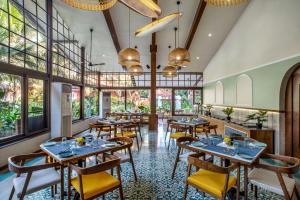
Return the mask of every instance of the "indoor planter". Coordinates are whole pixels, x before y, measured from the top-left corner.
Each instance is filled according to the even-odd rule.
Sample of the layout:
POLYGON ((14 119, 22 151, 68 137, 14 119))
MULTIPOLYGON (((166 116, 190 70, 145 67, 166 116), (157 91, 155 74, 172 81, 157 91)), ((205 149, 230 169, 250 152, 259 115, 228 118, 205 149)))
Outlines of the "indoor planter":
POLYGON ((206 108, 205 115, 207 116, 211 116, 211 109, 214 107, 210 104, 208 104, 207 106, 206 104, 206 108))
POLYGON ((248 115, 246 121, 252 120, 256 120, 257 121, 256 126, 258 129, 262 129, 263 125, 263 122, 267 121, 267 111, 258 111, 258 112, 248 115))
POLYGON ((231 119, 231 115, 234 111, 232 107, 228 107, 222 110, 224 114, 226 114, 227 117, 226 118, 227 121, 230 121, 231 119))

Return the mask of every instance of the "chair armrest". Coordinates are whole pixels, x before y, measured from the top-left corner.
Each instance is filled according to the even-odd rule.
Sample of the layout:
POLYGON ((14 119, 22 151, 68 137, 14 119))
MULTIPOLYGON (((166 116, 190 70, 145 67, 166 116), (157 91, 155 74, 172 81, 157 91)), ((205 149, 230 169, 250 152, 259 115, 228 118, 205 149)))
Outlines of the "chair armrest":
POLYGON ((49 163, 37 165, 29 166, 23 166, 26 160, 35 158, 47 156, 47 154, 43 152, 42 153, 38 153, 23 155, 13 156, 8 158, 8 164, 9 170, 19 174, 22 173, 26 173, 40 170, 49 168, 56 167, 60 165, 59 163, 49 163))
POLYGON ((85 175, 92 174, 105 171, 109 169, 111 169, 115 167, 120 166, 120 158, 116 157, 118 156, 110 155, 110 159, 111 158, 114 160, 107 161, 91 167, 85 168, 78 167, 74 165, 70 164, 72 170, 73 169, 79 175, 85 175))
POLYGON ((272 171, 281 173, 292 174, 296 173, 299 169, 300 161, 298 158, 286 156, 278 155, 264 153, 259 157, 262 158, 268 158, 286 163, 291 166, 284 167, 282 166, 277 166, 265 164, 259 162, 255 164, 255 167, 260 168, 261 168, 272 171))
POLYGON ((234 170, 235 169, 239 166, 237 163, 234 163, 227 167, 221 167, 214 164, 213 163, 202 160, 197 159, 202 156, 200 155, 202 154, 193 154, 188 157, 188 163, 191 165, 193 165, 201 169, 203 169, 213 171, 218 173, 227 174, 234 170))

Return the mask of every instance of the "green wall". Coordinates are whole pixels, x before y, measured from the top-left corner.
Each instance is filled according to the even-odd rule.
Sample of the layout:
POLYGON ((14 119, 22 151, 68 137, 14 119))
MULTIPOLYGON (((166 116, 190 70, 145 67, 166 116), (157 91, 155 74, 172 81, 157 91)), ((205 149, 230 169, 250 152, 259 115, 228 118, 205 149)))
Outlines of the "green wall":
MULTIPOLYGON (((208 103, 215 104, 212 101, 213 97, 207 96, 213 92, 208 90, 214 90, 216 82, 220 80, 223 84, 224 96, 224 105, 236 105, 236 85, 237 79, 241 74, 245 74, 249 76, 252 80, 253 88, 253 108, 272 109, 279 110, 279 100, 281 83, 284 76, 288 69, 300 62, 300 56, 296 56, 298 57, 291 58, 281 61, 275 63, 269 64, 243 72, 224 78, 220 79, 204 84, 204 101, 207 105, 208 103)), ((205 82, 205 76, 204 79, 205 82)))

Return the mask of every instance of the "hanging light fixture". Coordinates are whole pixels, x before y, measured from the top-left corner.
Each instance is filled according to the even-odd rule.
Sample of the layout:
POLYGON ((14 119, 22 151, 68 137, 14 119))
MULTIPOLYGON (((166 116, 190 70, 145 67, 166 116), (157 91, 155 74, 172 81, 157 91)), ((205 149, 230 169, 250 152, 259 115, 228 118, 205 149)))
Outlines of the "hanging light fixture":
POLYGON ((118 56, 119 64, 123 66, 130 67, 136 65, 140 65, 140 55, 138 51, 136 49, 130 48, 131 42, 131 38, 130 33, 131 29, 130 24, 131 23, 130 18, 130 8, 129 11, 129 39, 128 37, 129 43, 129 48, 122 49, 119 53, 118 56))
POLYGON ((132 9, 141 14, 147 17, 154 18, 158 18, 158 17, 161 13, 161 8, 152 0, 138 0, 140 1, 132 0, 120 0, 120 2, 121 2, 132 9))
MULTIPOLYGON (((190 55, 187 49, 178 47, 177 46, 176 33, 178 29, 178 42, 179 40, 179 17, 177 22, 178 28, 175 28, 175 49, 174 49, 170 52, 168 57, 169 65, 174 66, 186 67, 187 64, 190 63, 190 55)), ((179 11, 179 9, 180 1, 177 1, 178 9, 178 13, 179 11)))
POLYGON ((64 0, 65 3, 75 8, 82 9, 82 10, 97 11, 102 11, 108 9, 112 7, 116 4, 117 0, 64 0))
POLYGON ((208 5, 217 6, 233 6, 241 4, 247 1, 248 0, 204 0, 208 5))
POLYGON ((144 73, 144 71, 141 65, 134 65, 130 67, 129 67, 127 71, 128 71, 129 75, 138 76, 143 75, 144 73))
POLYGON ((162 76, 168 78, 172 78, 177 76, 177 68, 173 66, 166 66, 162 71, 162 76))

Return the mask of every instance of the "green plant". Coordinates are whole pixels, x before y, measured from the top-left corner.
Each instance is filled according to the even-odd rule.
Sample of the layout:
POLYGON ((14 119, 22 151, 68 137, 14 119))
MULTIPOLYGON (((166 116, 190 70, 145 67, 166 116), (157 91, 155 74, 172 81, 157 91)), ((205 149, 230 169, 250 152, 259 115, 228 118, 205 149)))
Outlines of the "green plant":
POLYGON ((234 113, 234 111, 232 107, 228 107, 222 110, 224 114, 226 114, 227 117, 229 117, 233 114, 231 113, 234 113))
POLYGON ((267 111, 258 111, 258 112, 248 115, 246 120, 244 121, 255 120, 257 121, 257 126, 260 127, 262 126, 263 122, 267 121, 267 111))
POLYGON ((214 107, 210 104, 207 104, 205 107, 208 112, 211 112, 211 109, 214 107))

